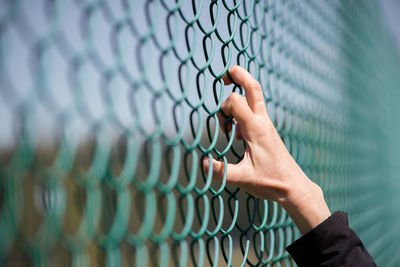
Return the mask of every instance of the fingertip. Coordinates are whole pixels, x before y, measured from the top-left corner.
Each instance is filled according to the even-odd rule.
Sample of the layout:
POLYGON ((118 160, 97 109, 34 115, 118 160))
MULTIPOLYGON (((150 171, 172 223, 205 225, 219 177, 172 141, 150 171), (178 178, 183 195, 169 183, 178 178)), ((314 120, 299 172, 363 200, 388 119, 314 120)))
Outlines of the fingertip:
POLYGON ((220 113, 222 112, 218 112, 217 114, 219 126, 223 133, 225 133, 225 129, 224 124, 225 124, 225 120, 222 114, 220 113))
POLYGON ((230 133, 232 129, 232 123, 228 121, 228 123, 227 121, 225 125, 225 122, 222 129, 223 133, 227 134, 225 133, 230 133))
POLYGON ((208 157, 204 157, 206 158, 203 158, 202 163, 203 166, 206 171, 208 171, 210 163, 210 161, 208 157))
MULTIPOLYGON (((213 177, 220 181, 223 175, 224 170, 224 166, 223 162, 213 159, 212 160, 212 165, 213 177)), ((203 165, 205 169, 205 171, 209 172, 210 163, 210 159, 208 158, 204 158, 203 161, 203 165)))
POLYGON ((237 125, 235 134, 235 138, 240 141, 243 140, 243 137, 240 130, 240 126, 238 125, 237 125))
POLYGON ((223 162, 213 159, 213 166, 217 172, 218 171, 221 169, 221 165, 223 168, 223 162))
POLYGON ((228 72, 226 73, 222 76, 222 79, 224 83, 224 85, 228 85, 232 84, 232 82, 228 75, 228 72))
MULTIPOLYGON (((222 182, 226 171, 226 183, 231 184, 237 186, 238 184, 238 180, 240 176, 241 170, 237 165, 230 164, 228 163, 226 167, 224 162, 213 159, 212 160, 212 178, 221 183, 222 182)), ((203 159, 203 165, 205 169, 206 172, 209 172, 210 158, 207 157, 203 159)))
MULTIPOLYGON (((212 162, 213 172, 219 172, 219 171, 223 165, 223 163, 217 160, 213 159, 212 158, 212 162)), ((202 160, 203 166, 205 168, 207 172, 210 166, 210 158, 206 157, 202 160)))

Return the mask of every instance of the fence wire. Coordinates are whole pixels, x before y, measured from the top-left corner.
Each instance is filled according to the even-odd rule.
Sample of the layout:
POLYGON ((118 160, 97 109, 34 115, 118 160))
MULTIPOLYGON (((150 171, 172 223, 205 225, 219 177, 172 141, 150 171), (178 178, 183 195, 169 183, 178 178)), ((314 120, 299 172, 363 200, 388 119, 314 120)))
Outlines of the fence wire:
POLYGON ((112 1, 0 0, 0 266, 258 266, 296 266, 284 248, 301 236, 288 216, 275 202, 257 199, 238 189, 212 180, 212 173, 206 173, 199 162, 206 157, 236 163, 242 158, 245 142, 234 140, 235 128, 230 135, 219 132, 217 114, 224 99, 233 91, 245 94, 239 86, 224 86, 221 77, 231 65, 242 65, 262 84, 268 112, 287 148, 308 176, 322 187, 331 210, 343 210, 349 214, 350 223, 380 266, 399 266, 400 257, 397 251, 400 246, 399 174, 400 144, 400 62, 393 41, 387 32, 377 1, 330 1, 194 0, 112 1))

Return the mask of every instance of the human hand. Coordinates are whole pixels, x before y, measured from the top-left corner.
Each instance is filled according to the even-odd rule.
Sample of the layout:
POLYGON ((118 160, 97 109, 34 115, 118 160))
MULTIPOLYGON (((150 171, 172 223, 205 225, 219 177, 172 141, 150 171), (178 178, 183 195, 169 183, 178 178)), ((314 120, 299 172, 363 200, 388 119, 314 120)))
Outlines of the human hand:
MULTIPOLYGON (((243 87, 246 93, 246 98, 236 93, 232 93, 222 104, 221 108, 227 116, 233 116, 238 126, 238 132, 235 138, 242 139, 246 142, 246 150, 243 158, 238 164, 227 164, 226 182, 240 188, 258 198, 277 201, 284 208, 303 234, 309 231, 331 215, 323 196, 322 189, 308 178, 287 150, 273 124, 268 116, 260 83, 253 78, 246 70, 239 66, 229 68, 229 73, 235 83, 243 87)), ((224 162, 213 160, 212 165, 214 178, 221 181, 224 174, 224 162)), ((220 127, 223 131, 226 120, 222 114, 218 114, 220 127)), ((226 73, 222 78, 226 86, 232 84, 226 73)), ((208 158, 203 160, 203 165, 206 171, 210 168, 208 158)), ((232 127, 228 127, 229 132, 232 127)))

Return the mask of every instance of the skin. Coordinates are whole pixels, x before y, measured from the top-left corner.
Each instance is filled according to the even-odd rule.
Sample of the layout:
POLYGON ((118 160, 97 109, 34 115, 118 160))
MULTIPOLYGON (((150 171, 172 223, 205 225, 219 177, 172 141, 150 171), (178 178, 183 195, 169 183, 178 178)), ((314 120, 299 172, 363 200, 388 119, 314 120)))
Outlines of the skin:
MULTIPOLYGON (((302 234, 309 232, 331 215, 320 187, 309 179, 289 153, 269 117, 266 108, 260 83, 256 80, 243 68, 239 66, 233 66, 228 70, 235 83, 243 87, 247 97, 243 97, 237 93, 232 93, 223 103, 221 107, 224 113, 228 116, 232 115, 238 127, 236 138, 245 141, 247 146, 243 159, 237 164, 228 164, 227 169, 226 182, 239 188, 258 198, 276 201, 285 209, 302 234)), ((224 172, 224 163, 213 159, 213 177, 221 182, 224 172)), ((220 113, 218 117, 221 130, 224 131, 225 118, 220 113)), ((226 73, 222 78, 225 85, 232 84, 226 73)), ((208 159, 203 159, 203 166, 207 172, 210 164, 208 159)), ((228 127, 229 132, 232 127, 228 127)))

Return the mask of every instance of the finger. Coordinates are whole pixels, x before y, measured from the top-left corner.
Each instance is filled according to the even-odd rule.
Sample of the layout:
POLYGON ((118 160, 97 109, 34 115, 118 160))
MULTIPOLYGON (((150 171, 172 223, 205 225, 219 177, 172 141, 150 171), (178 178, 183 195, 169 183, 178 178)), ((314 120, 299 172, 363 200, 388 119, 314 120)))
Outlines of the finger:
POLYGON ((235 138, 238 140, 243 140, 243 137, 240 130, 240 126, 238 124, 236 127, 235 138))
POLYGON ((240 125, 244 128, 246 128, 246 127, 251 120, 254 115, 250 109, 245 99, 238 94, 239 93, 234 92, 221 104, 221 108, 223 111, 227 116, 231 116, 232 115, 240 125))
POLYGON ((229 73, 229 69, 227 73, 222 76, 222 80, 224 81, 224 85, 228 85, 232 84, 233 80, 232 81, 230 76, 229 78, 228 72, 229 73))
POLYGON ((265 104, 261 86, 259 82, 255 79, 252 76, 248 71, 243 68, 239 66, 233 66, 228 70, 229 74, 227 72, 222 78, 226 85, 232 84, 229 76, 230 75, 234 82, 243 87, 246 93, 246 99, 252 111, 257 113, 262 112, 266 112, 265 104))
POLYGON ((217 115, 220 128, 224 134, 225 133, 230 132, 232 128, 232 122, 228 122, 227 126, 226 123, 227 119, 225 118, 221 112, 217 112, 217 115))
MULTIPOLYGON (((239 186, 243 176, 242 173, 243 173, 242 168, 238 165, 228 163, 225 170, 224 162, 219 161, 212 159, 212 166, 213 176, 217 181, 222 182, 225 171, 226 171, 226 183, 237 186, 239 186)), ((203 161, 203 165, 206 172, 208 172, 210 167, 210 159, 208 158, 204 158, 203 161)))

